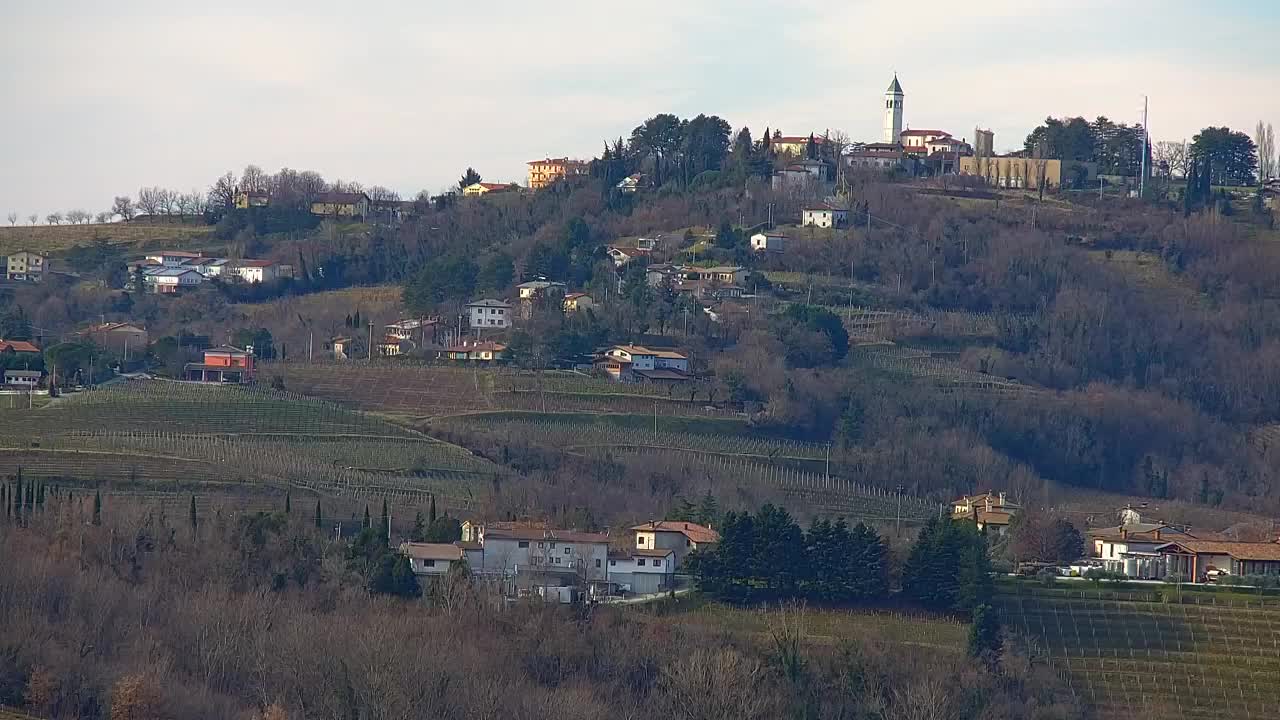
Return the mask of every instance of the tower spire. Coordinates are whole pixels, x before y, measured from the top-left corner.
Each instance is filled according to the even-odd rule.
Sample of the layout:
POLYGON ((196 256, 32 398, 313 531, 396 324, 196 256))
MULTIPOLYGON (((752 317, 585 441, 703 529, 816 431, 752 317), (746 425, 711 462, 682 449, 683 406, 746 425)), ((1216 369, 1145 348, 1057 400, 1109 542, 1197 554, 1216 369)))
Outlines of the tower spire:
POLYGON ((883 129, 884 133, 883 142, 896 144, 900 142, 900 137, 903 127, 903 113, 904 93, 895 71, 892 81, 885 93, 884 118, 883 129))

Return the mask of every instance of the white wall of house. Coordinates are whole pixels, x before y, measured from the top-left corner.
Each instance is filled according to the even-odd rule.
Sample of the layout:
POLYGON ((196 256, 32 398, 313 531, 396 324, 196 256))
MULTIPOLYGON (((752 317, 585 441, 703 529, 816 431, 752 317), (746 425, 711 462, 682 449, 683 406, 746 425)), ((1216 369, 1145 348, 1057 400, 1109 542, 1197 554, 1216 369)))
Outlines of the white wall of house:
POLYGON ((751 237, 751 246, 754 251, 782 251, 785 239, 782 235, 763 233, 757 233, 751 237))
POLYGON ((506 307, 471 306, 468 309, 470 327, 484 329, 504 329, 510 326, 511 309, 506 307))
POLYGON ((573 542, 546 539, 540 540, 526 540, 485 536, 482 542, 481 565, 472 568, 489 573, 508 573, 519 571, 577 573, 589 580, 601 580, 605 579, 608 544, 604 542, 595 543, 573 542))
POLYGON ((637 594, 655 594, 665 589, 673 579, 676 565, 674 555, 668 555, 663 558, 651 557, 609 558, 608 563, 607 581, 629 586, 630 591, 637 594))

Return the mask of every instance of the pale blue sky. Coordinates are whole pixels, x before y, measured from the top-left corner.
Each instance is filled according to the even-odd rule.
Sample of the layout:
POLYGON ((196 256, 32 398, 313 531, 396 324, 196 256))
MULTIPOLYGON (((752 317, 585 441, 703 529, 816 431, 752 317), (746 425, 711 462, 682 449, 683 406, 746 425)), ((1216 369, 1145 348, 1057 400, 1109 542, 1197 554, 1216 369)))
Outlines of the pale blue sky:
POLYGON ((881 2, 796 0, 656 0, 648 3, 385 0, 378 2, 121 0, 11 0, 0 9, 0 214, 107 209, 114 194, 134 194, 141 184, 203 190, 219 174, 254 162, 271 172, 283 166, 394 188, 407 195, 452 184, 469 164, 493 181, 524 181, 524 162, 548 155, 592 156, 606 139, 626 134, 645 117, 660 112, 721 114, 737 129, 747 124, 757 136, 767 125, 793 135, 839 128, 857 139, 879 140, 883 91, 896 69, 906 92, 905 122, 969 137, 976 124, 995 129, 997 148, 1013 148, 1046 114, 1106 115, 1117 121, 1139 121, 1143 94, 1150 95, 1152 137, 1182 140, 1209 123, 1251 131, 1259 118, 1280 124, 1280 1, 1183 1, 1022 0, 881 2))

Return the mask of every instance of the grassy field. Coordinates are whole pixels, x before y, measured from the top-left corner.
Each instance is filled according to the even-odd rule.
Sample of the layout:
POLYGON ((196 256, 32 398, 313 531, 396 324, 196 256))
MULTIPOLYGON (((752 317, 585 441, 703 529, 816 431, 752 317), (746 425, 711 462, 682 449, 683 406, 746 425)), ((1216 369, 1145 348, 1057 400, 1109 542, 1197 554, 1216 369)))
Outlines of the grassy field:
POLYGON ((179 248, 187 246, 209 235, 212 229, 204 225, 131 223, 110 223, 104 224, 0 227, 0 256, 23 249, 40 252, 53 253, 67 250, 77 245, 85 245, 102 238, 113 244, 134 246, 140 249, 161 246, 179 248))
POLYGON ((1103 718, 1129 718, 1154 711, 1176 718, 1274 718, 1280 703, 1280 601, 1252 599, 1192 593, 1099 592, 1083 584, 1072 584, 1069 590, 1048 591, 1020 585, 1017 592, 1006 589, 998 598, 1006 629, 1032 638, 1038 651, 1069 678, 1073 691, 1103 718))
POLYGON ((247 488, 304 489, 320 495, 344 497, 387 497, 416 502, 436 493, 448 507, 469 508, 483 487, 502 469, 463 450, 377 418, 319 400, 261 389, 196 385, 155 381, 136 381, 67 396, 41 410, 0 410, 0 454, 6 467, 21 467, 24 475, 72 485, 108 483, 141 489, 208 488, 222 489, 247 488))

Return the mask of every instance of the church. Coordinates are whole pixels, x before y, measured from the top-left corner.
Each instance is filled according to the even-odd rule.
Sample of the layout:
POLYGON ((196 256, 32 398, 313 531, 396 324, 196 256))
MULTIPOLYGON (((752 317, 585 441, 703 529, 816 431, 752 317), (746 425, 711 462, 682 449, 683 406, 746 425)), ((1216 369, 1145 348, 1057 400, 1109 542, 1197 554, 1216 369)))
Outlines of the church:
POLYGON ((953 173, 957 171, 959 157, 973 153, 972 147, 963 139, 956 140, 948 131, 924 129, 904 129, 905 93, 896 73, 883 96, 883 132, 880 142, 867 143, 849 155, 850 166, 859 167, 889 169, 900 166, 912 173, 953 173))

